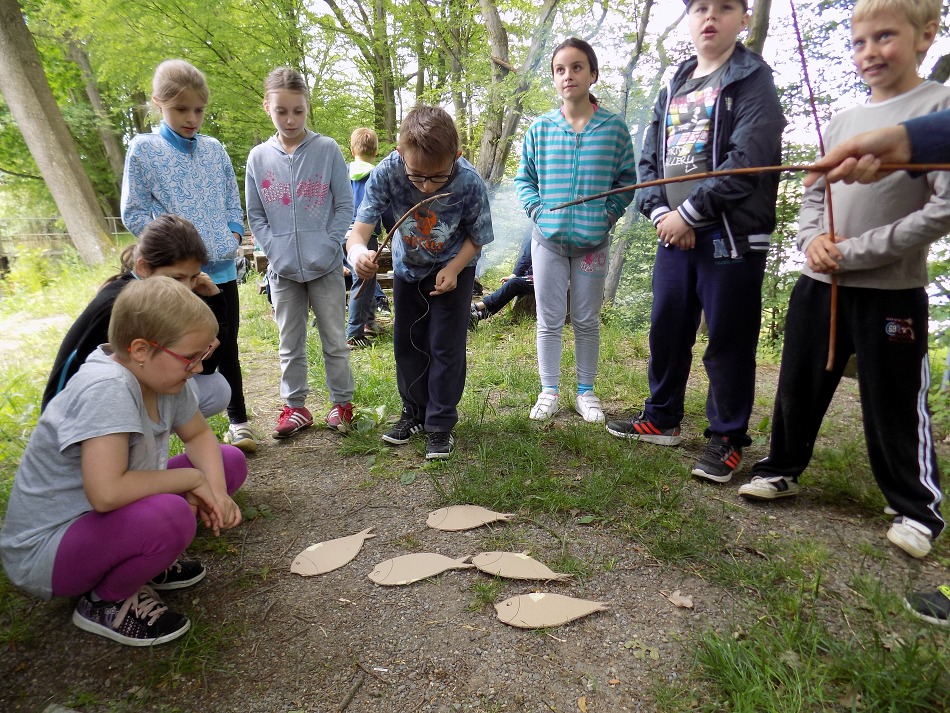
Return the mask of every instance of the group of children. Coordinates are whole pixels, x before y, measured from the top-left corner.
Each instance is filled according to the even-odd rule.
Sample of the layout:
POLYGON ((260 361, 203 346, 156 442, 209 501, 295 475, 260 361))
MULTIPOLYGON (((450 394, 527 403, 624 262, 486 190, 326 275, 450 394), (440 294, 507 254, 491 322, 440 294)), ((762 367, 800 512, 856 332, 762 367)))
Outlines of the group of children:
MULTIPOLYGON (((123 257, 123 271, 107 284, 70 331, 56 360, 39 421, 17 472, 0 538, 0 555, 11 582, 39 596, 81 596, 72 619, 79 627, 130 645, 158 644, 182 636, 189 621, 165 606, 156 591, 191 586, 206 574, 201 564, 183 557, 199 519, 216 533, 240 524, 240 510, 230 498, 247 476, 243 450, 257 447, 244 406, 237 346, 239 318, 234 260, 244 227, 234 171, 221 143, 198 133, 209 94, 202 74, 186 62, 171 59, 156 70, 152 98, 164 118, 157 133, 135 137, 129 148, 122 195, 123 220, 139 241, 123 257), (204 417, 228 404, 228 445, 218 444, 204 417), (183 441, 186 453, 168 460, 168 437, 174 431, 183 441)), ((315 314, 333 406, 325 422, 341 432, 352 422, 354 382, 345 323, 344 257, 373 300, 377 246, 370 244, 386 212, 406 219, 393 240, 394 349, 401 415, 381 438, 397 446, 425 433, 427 459, 450 456, 466 374, 466 341, 477 258, 493 238, 487 186, 461 152, 455 123, 444 110, 420 105, 405 115, 396 149, 368 171, 351 174, 335 141, 308 129, 309 90, 299 72, 281 67, 266 77, 263 105, 277 132, 247 156, 246 197, 249 226, 269 259, 268 278, 278 327, 283 409, 272 436, 283 439, 309 426, 306 337, 309 311, 315 314)), ((943 528, 937 467, 927 408, 927 246, 950 230, 950 176, 900 174, 873 185, 834 185, 836 235, 830 235, 823 180, 806 190, 798 241, 808 260, 790 301, 770 450, 738 493, 760 501, 792 496, 811 456, 816 434, 849 356, 856 352, 871 469, 896 517, 887 538, 910 555, 924 557, 943 528), (823 337, 830 327, 831 274, 838 279, 837 352, 828 372, 823 337)), ((649 370, 650 396, 637 416, 605 423, 614 436, 664 445, 679 444, 685 390, 699 318, 704 313, 710 336, 703 359, 709 379, 707 447, 691 472, 704 480, 726 483, 741 464, 752 406, 765 258, 775 221, 775 175, 704 178, 639 191, 636 205, 657 228, 649 370)), ((637 182, 630 131, 589 92, 599 77, 597 57, 588 43, 571 37, 553 51, 550 70, 562 105, 534 121, 526 134, 515 184, 533 228, 528 249, 537 304, 537 349, 541 389, 529 418, 546 421, 558 411, 563 329, 569 288, 578 384, 573 407, 587 423, 606 422, 595 389, 610 231, 635 197, 629 191, 555 211, 559 204, 637 182)), ((657 100, 638 169, 642 180, 780 163, 781 135, 785 124, 768 65, 736 41, 749 20, 746 0, 685 0, 695 56, 683 64, 657 100)), ((855 66, 871 90, 869 103, 834 117, 825 136, 831 147, 858 132, 950 107, 950 89, 919 79, 916 70, 939 28, 940 0, 858 0, 852 23, 855 66)), ((369 319, 358 304, 350 329, 369 319)), ((375 146, 356 154, 363 164, 375 158, 375 146)))

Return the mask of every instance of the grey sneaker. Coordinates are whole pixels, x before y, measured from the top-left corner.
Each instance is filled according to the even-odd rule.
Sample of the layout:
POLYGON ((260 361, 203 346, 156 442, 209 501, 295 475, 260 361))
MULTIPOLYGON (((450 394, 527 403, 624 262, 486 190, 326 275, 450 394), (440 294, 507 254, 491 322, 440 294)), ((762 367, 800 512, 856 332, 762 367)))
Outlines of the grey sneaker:
POLYGON ((632 418, 607 422, 606 429, 611 435, 621 438, 641 441, 666 446, 675 446, 681 444, 680 426, 663 429, 655 425, 646 416, 642 411, 632 418))
POLYGON ((154 591, 149 586, 144 586, 124 601, 92 601, 88 595, 81 597, 73 614, 72 621, 79 628, 126 645, 139 647, 157 645, 171 641, 184 635, 190 627, 190 621, 185 617, 169 610, 154 591))

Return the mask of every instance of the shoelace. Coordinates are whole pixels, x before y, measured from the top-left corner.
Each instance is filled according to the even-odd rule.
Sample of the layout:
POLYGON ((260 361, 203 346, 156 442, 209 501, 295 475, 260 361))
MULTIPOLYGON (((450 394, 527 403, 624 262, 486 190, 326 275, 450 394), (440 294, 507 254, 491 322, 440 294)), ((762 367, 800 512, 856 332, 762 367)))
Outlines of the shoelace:
POLYGON ((168 607, 163 603, 155 592, 150 587, 144 586, 133 595, 125 600, 120 608, 111 626, 117 631, 130 611, 135 617, 146 621, 147 626, 153 625, 161 615, 168 611, 168 607))

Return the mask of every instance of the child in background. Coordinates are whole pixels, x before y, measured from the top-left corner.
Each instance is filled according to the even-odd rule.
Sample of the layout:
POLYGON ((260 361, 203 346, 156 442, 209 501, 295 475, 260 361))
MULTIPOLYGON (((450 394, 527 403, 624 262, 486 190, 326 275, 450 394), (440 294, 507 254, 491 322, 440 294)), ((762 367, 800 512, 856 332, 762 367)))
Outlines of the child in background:
MULTIPOLYGON (((223 294, 200 267, 207 261, 207 252, 198 232, 187 220, 175 215, 163 215, 147 224, 136 243, 127 247, 121 255, 122 272, 110 278, 102 286, 93 300, 82 312, 63 339, 43 396, 42 409, 61 391, 88 357, 99 345, 108 342, 108 325, 116 298, 129 281, 156 276, 166 276, 179 281, 194 291, 211 309, 219 323, 219 333, 226 309, 223 294)), ((223 376, 217 372, 218 352, 217 348, 203 363, 201 373, 195 373, 188 385, 195 388, 201 413, 206 417, 221 412, 230 401, 230 388, 223 376)), ((251 447, 244 449, 253 451, 257 444, 251 441, 251 447)))
POLYGON ((555 87, 562 101, 561 106, 537 119, 527 131, 515 183, 519 199, 527 215, 536 224, 531 247, 537 308, 537 347, 541 392, 530 412, 531 420, 549 420, 558 410, 562 335, 567 313, 567 294, 570 287, 571 317, 575 338, 577 389, 574 409, 588 422, 604 422, 601 402, 592 389, 598 370, 600 339, 600 315, 608 266, 609 232, 632 200, 633 193, 623 193, 554 212, 550 210, 555 205, 636 182, 636 169, 631 137, 623 119, 601 107, 588 89, 599 79, 598 58, 589 44, 576 38, 569 38, 556 47, 550 63, 555 87))
MULTIPOLYGON (((375 323, 374 315, 381 298, 385 301, 385 296, 380 289, 375 274, 365 281, 354 274, 350 290, 349 317, 347 332, 347 343, 350 348, 363 348, 371 345, 367 337, 367 328, 372 328, 375 323)), ((366 184, 378 153, 378 137, 371 128, 357 128, 352 132, 350 140, 350 149, 355 161, 349 164, 349 173, 354 200, 354 219, 362 201, 366 184)), ((391 211, 387 211, 374 230, 368 248, 375 251, 378 247, 377 236, 382 234, 384 226, 395 223, 391 211)))
POLYGON ((511 274, 503 278, 501 287, 472 304, 469 327, 474 330, 480 320, 484 320, 497 313, 518 296, 535 295, 531 256, 531 236, 534 228, 529 228, 521 253, 511 274))
MULTIPOLYGON (((659 239, 654 268, 648 376, 651 390, 643 411, 633 418, 609 422, 606 429, 614 436, 669 446, 680 444, 685 392, 692 363, 692 350, 703 313, 708 327, 708 344, 702 358, 708 378, 706 445, 703 455, 691 468, 692 475, 718 483, 727 482, 742 464, 742 448, 752 442, 747 432, 754 396, 756 355, 761 319, 761 290, 771 232, 774 228, 778 178, 777 174, 713 178, 644 189, 637 194, 638 209, 653 222, 659 239)), ((749 18, 746 0, 687 0, 688 27, 697 54, 679 66, 668 88, 658 96, 639 167, 642 181, 700 172, 780 164, 784 119, 768 64, 736 40, 749 18)))
POLYGON ((0 539, 0 556, 10 581, 39 598, 81 596, 71 620, 80 628, 130 646, 157 645, 182 636, 191 626, 187 618, 169 610, 155 592, 191 586, 206 575, 198 562, 179 559, 196 533, 196 514, 216 535, 241 523, 241 511, 230 497, 246 479, 246 458, 237 448, 219 444, 201 413, 187 381, 202 369, 202 360, 214 342, 218 324, 210 309, 184 284, 163 276, 129 283, 116 300, 108 331, 109 343, 96 350, 41 415, 17 470, 0 539), (168 438, 173 431, 183 441, 186 453, 168 460, 168 438))
MULTIPOLYGON (((743 497, 767 501, 794 496, 799 492, 798 477, 809 464, 821 422, 851 355, 856 353, 865 434, 871 470, 895 518, 887 533, 889 541, 915 558, 925 557, 945 524, 939 509, 942 497, 927 400, 929 390, 927 264, 929 246, 950 231, 950 173, 936 172, 914 177, 899 171, 870 186, 835 184, 832 189, 836 240, 830 235, 823 179, 806 190, 799 219, 798 243, 808 259, 790 297, 768 457, 753 466, 751 481, 738 489, 743 497), (825 371, 830 324, 831 274, 838 281, 836 345, 832 371, 825 371)), ((860 76, 871 89, 869 102, 833 116, 823 136, 829 149, 866 130, 883 127, 950 107, 950 88, 918 77, 918 66, 933 43, 941 18, 941 0, 858 0, 852 15, 853 60, 860 76)))
POLYGON ((123 224, 138 238, 149 221, 164 214, 177 214, 189 220, 199 232, 206 246, 208 261, 202 268, 223 293, 226 307, 225 322, 219 336, 218 369, 230 385, 231 398, 226 411, 231 425, 225 440, 247 452, 256 450, 255 436, 248 422, 238 348, 240 314, 235 259, 243 234, 243 215, 234 170, 227 152, 217 140, 199 133, 209 95, 208 86, 202 73, 184 60, 167 60, 158 65, 153 78, 152 101, 163 116, 158 132, 134 136, 127 153, 122 184, 121 213, 123 224))
POLYGON ((267 275, 278 329, 281 370, 280 394, 285 404, 271 436, 284 439, 313 424, 313 417, 304 404, 310 389, 308 381, 307 336, 308 316, 312 309, 319 333, 325 366, 326 382, 333 405, 325 420, 329 427, 344 433, 352 422, 354 383, 341 315, 347 307, 343 273, 343 242, 353 214, 353 199, 343 154, 333 139, 308 130, 309 90, 300 72, 284 67, 273 70, 264 81, 264 106, 278 133, 250 151, 247 163, 245 192, 249 226, 268 258, 267 275))
POLYGON ((375 252, 366 248, 374 227, 388 207, 401 216, 430 194, 452 193, 414 211, 392 242, 394 273, 394 354, 402 412, 399 421, 381 437, 388 444, 406 444, 416 433, 427 432, 426 459, 449 458, 456 444, 452 431, 459 418, 457 409, 465 384, 467 327, 477 259, 482 246, 493 240, 487 187, 472 165, 461 156, 458 134, 452 118, 439 107, 417 106, 407 114, 401 127, 397 149, 379 163, 371 174, 347 244, 350 263, 363 280, 376 273, 375 252))

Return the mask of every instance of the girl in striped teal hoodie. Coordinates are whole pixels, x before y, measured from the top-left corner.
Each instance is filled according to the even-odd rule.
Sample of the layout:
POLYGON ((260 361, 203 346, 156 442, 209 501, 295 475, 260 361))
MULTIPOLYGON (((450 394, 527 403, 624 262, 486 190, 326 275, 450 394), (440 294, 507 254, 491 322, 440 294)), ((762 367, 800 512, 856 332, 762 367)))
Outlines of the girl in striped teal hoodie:
POLYGON ((534 420, 547 420, 557 412, 563 328, 567 310, 567 293, 570 286, 571 319, 574 330, 577 383, 576 410, 587 422, 604 422, 603 410, 592 389, 599 365, 600 315, 608 263, 609 232, 632 200, 633 193, 625 193, 552 212, 551 207, 585 196, 636 182, 636 168, 631 137, 624 120, 600 107, 588 88, 598 80, 598 58, 589 44, 577 38, 569 38, 556 47, 551 62, 554 85, 562 100, 562 106, 539 117, 526 132, 521 161, 515 180, 519 199, 535 226, 532 243, 537 314, 537 349, 542 390, 529 416, 534 420))

